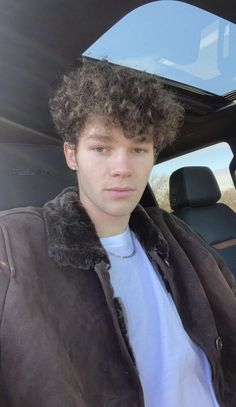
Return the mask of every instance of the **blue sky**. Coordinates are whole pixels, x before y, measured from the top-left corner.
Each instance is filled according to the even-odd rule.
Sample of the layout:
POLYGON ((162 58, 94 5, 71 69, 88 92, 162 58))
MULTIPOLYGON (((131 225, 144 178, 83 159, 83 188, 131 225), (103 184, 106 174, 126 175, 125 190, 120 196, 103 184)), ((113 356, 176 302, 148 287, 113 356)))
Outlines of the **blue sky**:
POLYGON ((229 164, 233 157, 233 154, 228 144, 226 143, 220 143, 213 146, 207 147, 203 149, 199 150, 193 152, 180 157, 178 157, 172 160, 168 160, 166 163, 162 163, 154 167, 152 172, 153 176, 162 174, 169 175, 178 168, 185 166, 206 166, 210 167, 214 171, 220 169, 228 168, 229 164))
POLYGON ((234 25, 207 12, 200 9, 178 1, 164 0, 150 3, 135 10, 123 18, 88 49, 84 54, 97 58, 106 58, 110 61, 148 71, 199 87, 212 92, 221 94, 236 88, 236 47, 232 43, 232 39, 236 40, 236 29, 234 25))

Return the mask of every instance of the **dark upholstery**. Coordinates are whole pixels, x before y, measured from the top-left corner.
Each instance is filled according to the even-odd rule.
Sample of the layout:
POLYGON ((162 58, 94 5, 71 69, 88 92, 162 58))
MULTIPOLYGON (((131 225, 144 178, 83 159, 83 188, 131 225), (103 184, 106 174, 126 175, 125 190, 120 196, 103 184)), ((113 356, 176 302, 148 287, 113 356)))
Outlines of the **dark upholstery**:
POLYGON ((177 170, 171 175, 169 184, 170 204, 174 214, 180 218, 185 222, 197 233, 219 252, 224 258, 230 269, 236 276, 236 239, 236 215, 234 211, 226 205, 222 203, 217 203, 221 195, 219 187, 212 171, 206 167, 185 167, 177 170), (223 244, 224 248, 218 248, 213 246, 223 244))
POLYGON ((40 206, 57 195, 64 188, 71 185, 75 185, 76 181, 74 172, 68 169, 64 158, 62 146, 58 145, 24 144, 8 143, 0 143, 0 188, 1 192, 0 199, 0 210, 11 209, 9 208, 28 206, 40 206))
POLYGON ((170 178, 170 201, 171 207, 174 211, 178 208, 189 207, 187 206, 193 207, 204 206, 214 204, 220 199, 221 195, 220 189, 214 176, 210 169, 207 167, 184 167, 179 169, 172 174, 170 178))

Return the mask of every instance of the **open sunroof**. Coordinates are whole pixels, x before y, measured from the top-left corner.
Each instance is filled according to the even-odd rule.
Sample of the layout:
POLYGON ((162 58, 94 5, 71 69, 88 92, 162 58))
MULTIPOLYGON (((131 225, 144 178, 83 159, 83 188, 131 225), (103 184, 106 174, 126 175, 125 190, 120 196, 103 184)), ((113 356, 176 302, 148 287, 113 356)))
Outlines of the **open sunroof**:
POLYGON ((236 89, 236 25, 204 10, 178 1, 163 0, 150 3, 136 9, 124 17, 93 44, 84 54, 97 59, 106 58, 111 62, 143 70, 214 93, 220 95, 224 94, 236 89))

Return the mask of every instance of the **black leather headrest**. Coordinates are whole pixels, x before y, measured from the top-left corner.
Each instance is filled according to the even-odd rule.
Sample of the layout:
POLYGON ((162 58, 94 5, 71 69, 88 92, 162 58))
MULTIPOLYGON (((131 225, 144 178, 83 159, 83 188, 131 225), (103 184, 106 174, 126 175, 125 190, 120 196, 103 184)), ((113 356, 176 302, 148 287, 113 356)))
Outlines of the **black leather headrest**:
POLYGON ((207 167, 184 167, 177 170, 170 176, 169 185, 169 193, 170 205, 173 210, 178 208, 189 207, 206 206, 214 204, 220 199, 221 193, 218 184, 214 175, 211 170, 207 167))

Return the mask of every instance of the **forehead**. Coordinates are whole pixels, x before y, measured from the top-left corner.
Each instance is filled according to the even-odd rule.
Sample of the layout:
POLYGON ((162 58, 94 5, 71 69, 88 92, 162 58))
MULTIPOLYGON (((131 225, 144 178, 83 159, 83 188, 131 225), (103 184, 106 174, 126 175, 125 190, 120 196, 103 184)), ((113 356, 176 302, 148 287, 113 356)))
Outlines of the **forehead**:
POLYGON ((136 143, 138 142, 153 143, 149 136, 144 134, 142 135, 132 135, 132 134, 127 137, 125 130, 121 127, 115 124, 109 119, 100 116, 96 116, 87 120, 79 136, 79 143, 81 139, 83 142, 96 140, 101 141, 108 142, 114 142, 125 141, 128 143, 136 143))

